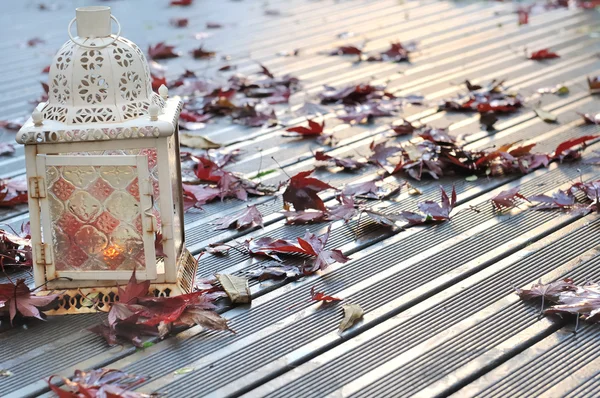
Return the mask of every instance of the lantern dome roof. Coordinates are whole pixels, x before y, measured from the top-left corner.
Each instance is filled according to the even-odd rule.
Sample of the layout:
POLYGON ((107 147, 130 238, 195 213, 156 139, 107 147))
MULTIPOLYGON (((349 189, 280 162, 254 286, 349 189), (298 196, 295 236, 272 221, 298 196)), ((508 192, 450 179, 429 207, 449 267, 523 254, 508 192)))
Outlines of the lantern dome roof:
POLYGON ((150 74, 147 60, 138 46, 123 37, 111 35, 111 18, 110 7, 82 7, 77 10, 76 19, 79 38, 68 40, 57 53, 50 67, 48 103, 42 111, 44 119, 53 120, 68 124, 78 124, 94 122, 120 122, 146 115, 151 102, 163 108, 165 104, 158 94, 152 91, 150 74))
MULTIPOLYGON (((93 127, 97 130, 105 125, 118 124, 132 127, 141 123, 147 124, 148 119, 156 121, 149 113, 157 114, 163 116, 167 110, 167 90, 165 86, 161 95, 153 93, 149 68, 145 55, 136 44, 120 36, 120 26, 115 17, 111 15, 110 7, 96 6, 76 8, 76 16, 68 27, 70 39, 61 47, 50 66, 48 82, 48 102, 39 105, 34 112, 34 117, 27 122, 17 137, 17 141, 23 143, 32 143, 33 138, 32 131, 43 124, 46 131, 87 130, 93 127), (111 18, 118 26, 118 34, 111 34, 111 18), (78 38, 71 35, 71 28, 76 21, 78 38)), ((170 129, 172 133, 180 111, 181 101, 177 98, 174 109, 167 113, 173 114, 166 118, 172 125, 170 129)), ((37 142, 62 141, 56 134, 52 134, 53 140, 38 135, 37 142)), ((83 138, 73 137, 69 141, 91 140, 88 133, 83 138)), ((103 135, 100 139, 115 138, 108 134, 101 134, 96 131, 96 136, 103 135)), ((159 135, 153 130, 153 136, 159 135)), ((124 138, 131 138, 131 134, 124 138)))

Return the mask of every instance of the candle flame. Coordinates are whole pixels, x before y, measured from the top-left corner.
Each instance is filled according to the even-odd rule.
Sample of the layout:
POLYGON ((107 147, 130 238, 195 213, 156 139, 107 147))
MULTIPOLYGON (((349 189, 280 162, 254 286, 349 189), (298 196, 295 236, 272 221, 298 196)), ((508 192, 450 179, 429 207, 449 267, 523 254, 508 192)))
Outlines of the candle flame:
POLYGON ((114 259, 120 255, 123 251, 121 247, 117 245, 113 245, 109 246, 103 251, 104 257, 110 259, 114 259))

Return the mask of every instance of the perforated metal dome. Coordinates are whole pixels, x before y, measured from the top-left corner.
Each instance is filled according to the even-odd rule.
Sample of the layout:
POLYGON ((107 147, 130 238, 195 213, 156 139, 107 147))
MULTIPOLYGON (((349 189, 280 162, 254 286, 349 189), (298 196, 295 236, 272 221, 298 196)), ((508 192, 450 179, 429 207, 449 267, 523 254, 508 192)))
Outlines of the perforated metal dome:
POLYGON ((55 57, 50 67, 49 76, 49 101, 42 111, 43 118, 67 124, 80 124, 122 122, 147 115, 150 104, 154 103, 162 109, 166 102, 158 95, 152 91, 150 74, 148 64, 144 54, 133 42, 117 35, 111 35, 111 16, 109 7, 85 7, 77 9, 77 26, 78 38, 72 38, 64 44, 55 57))

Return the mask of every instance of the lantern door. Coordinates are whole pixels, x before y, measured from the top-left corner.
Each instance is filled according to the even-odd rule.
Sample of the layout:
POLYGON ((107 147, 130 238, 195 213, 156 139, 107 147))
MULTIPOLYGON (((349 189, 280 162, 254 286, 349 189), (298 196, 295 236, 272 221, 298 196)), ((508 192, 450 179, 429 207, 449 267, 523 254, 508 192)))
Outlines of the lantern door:
POLYGON ((65 276, 77 280, 128 280, 135 268, 137 279, 155 279, 157 274, 154 239, 156 221, 152 211, 153 206, 152 187, 149 177, 147 155, 81 156, 36 155, 37 176, 43 181, 44 198, 40 198, 43 243, 41 252, 46 268, 47 280, 65 276))

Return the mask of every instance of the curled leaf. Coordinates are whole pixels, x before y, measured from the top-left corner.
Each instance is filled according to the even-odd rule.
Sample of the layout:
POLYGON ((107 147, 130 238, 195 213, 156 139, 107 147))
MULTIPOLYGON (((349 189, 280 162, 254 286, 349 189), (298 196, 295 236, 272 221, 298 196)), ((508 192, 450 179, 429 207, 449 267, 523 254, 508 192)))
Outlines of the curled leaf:
POLYGON ((344 313, 344 317, 339 327, 339 331, 344 331, 348 329, 353 326, 356 322, 362 318, 364 314, 364 310, 357 304, 347 304, 343 306, 344 313))

